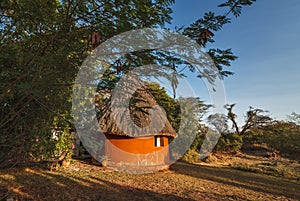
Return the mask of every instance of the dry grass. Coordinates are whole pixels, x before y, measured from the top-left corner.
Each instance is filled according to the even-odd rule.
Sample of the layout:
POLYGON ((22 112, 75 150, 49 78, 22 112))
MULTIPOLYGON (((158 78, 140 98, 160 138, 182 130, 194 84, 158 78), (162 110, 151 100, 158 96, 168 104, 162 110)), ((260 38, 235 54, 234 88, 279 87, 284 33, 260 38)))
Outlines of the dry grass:
POLYGON ((226 167, 213 167, 183 163, 179 162, 173 165, 169 171, 158 172, 151 174, 142 174, 134 175, 111 171, 79 161, 75 161, 69 168, 64 169, 62 168, 57 171, 51 172, 40 167, 18 167, 10 169, 0 170, 0 188, 7 187, 10 192, 1 195, 4 201, 10 196, 17 200, 113 200, 165 200, 169 201, 184 200, 296 200, 300 198, 300 185, 299 181, 291 180, 241 171, 226 167))

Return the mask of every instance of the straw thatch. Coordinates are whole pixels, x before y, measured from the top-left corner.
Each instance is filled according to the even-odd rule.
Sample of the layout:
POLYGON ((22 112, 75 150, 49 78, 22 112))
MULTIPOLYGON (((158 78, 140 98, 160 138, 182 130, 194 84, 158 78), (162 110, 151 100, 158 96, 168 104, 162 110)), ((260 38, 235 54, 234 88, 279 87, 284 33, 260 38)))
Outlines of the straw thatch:
POLYGON ((107 106, 101 113, 99 120, 99 125, 100 131, 106 134, 116 135, 120 136, 137 137, 153 136, 160 135, 167 136, 176 137, 177 135, 175 131, 172 127, 168 120, 164 111, 157 103, 155 99, 142 81, 136 79, 134 82, 124 82, 119 84, 120 91, 116 90, 115 95, 112 96, 112 99, 107 106))

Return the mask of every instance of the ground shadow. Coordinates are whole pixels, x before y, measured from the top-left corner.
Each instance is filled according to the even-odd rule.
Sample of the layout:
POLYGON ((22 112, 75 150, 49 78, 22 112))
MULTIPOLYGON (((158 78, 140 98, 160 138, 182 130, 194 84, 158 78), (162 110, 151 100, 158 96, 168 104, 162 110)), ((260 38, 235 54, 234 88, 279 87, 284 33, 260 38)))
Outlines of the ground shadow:
MULTIPOLYGON (((25 168, 19 169, 12 169, 7 179, 0 178, 0 183, 8 185, 9 194, 5 196, 2 196, 2 200, 6 200, 8 196, 16 200, 58 200, 80 200, 111 201, 126 201, 130 200, 133 201, 145 201, 143 200, 155 201, 159 200, 174 201, 180 200, 185 201, 189 201, 194 200, 176 196, 171 194, 162 194, 147 190, 135 188, 134 187, 119 185, 97 177, 90 177, 89 179, 85 179, 78 175, 73 175, 72 172, 66 174, 62 174, 58 172, 50 172, 36 168, 25 168), (16 181, 19 183, 14 183, 16 181)), ((103 172, 99 172, 99 174, 103 174, 103 172)), ((1 194, 0 199, 1 200, 1 194)))
POLYGON ((267 193, 279 196, 284 196, 295 199, 300 199, 300 183, 296 181, 288 180, 281 178, 253 173, 236 170, 231 168, 221 167, 212 167, 186 163, 182 162, 177 162, 169 168, 177 173, 186 175, 194 177, 199 179, 203 179, 225 184, 231 186, 239 187, 251 190, 260 192, 267 193))

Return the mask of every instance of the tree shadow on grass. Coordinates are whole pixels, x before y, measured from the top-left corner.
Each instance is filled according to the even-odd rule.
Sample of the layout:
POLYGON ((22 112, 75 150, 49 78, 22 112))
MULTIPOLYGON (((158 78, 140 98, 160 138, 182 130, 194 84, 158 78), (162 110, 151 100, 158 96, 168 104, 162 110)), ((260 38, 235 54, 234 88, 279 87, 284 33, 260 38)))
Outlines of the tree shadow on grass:
POLYGON ((263 193, 267 193, 279 196, 284 196, 295 199, 300 199, 300 183, 298 182, 270 176, 241 171, 229 168, 210 167, 192 164, 182 162, 178 162, 174 164, 169 168, 177 173, 194 177, 200 179, 209 180, 215 182, 222 183, 226 185, 232 186, 239 187, 263 193))
MULTIPOLYGON (((8 175, 0 178, 0 185, 7 185, 9 189, 9 197, 14 197, 15 200, 79 200, 116 201, 114 200, 123 201, 121 200, 142 201, 146 200, 153 201, 161 200, 172 201, 181 200, 186 201, 190 201, 193 199, 188 199, 169 194, 163 194, 157 193, 147 190, 140 189, 128 186, 124 186, 116 184, 99 177, 90 177, 82 176, 71 171, 67 173, 55 172, 49 172, 34 167, 32 168, 12 169, 8 175)), ((6 201, 7 195, 5 198, 2 196, 6 201)), ((1 201, 1 194, 0 199, 1 201)))
POLYGON ((104 199, 102 200, 106 200, 107 197, 111 197, 115 198, 111 200, 120 200, 119 196, 123 196, 124 197, 120 199, 129 200, 139 200, 143 201, 148 200, 159 201, 157 200, 176 201, 191 201, 195 199, 191 199, 179 197, 171 194, 164 194, 153 192, 148 190, 144 190, 126 186, 126 187, 98 178, 94 178, 102 182, 111 188, 119 192, 116 195, 115 193, 110 191, 108 192, 104 192, 104 194, 102 195, 104 199))

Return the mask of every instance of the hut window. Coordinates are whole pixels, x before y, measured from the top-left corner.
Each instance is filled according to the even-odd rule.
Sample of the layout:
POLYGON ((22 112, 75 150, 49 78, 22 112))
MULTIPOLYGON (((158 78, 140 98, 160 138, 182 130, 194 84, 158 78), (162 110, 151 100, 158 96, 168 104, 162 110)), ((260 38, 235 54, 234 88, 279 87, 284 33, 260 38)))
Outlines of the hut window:
POLYGON ((163 137, 155 136, 155 141, 154 139, 155 143, 155 147, 160 147, 164 146, 164 141, 163 137))

